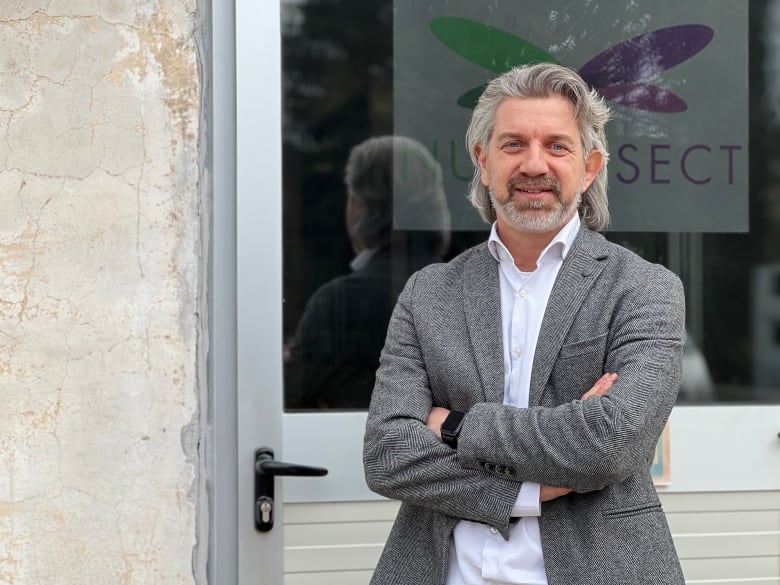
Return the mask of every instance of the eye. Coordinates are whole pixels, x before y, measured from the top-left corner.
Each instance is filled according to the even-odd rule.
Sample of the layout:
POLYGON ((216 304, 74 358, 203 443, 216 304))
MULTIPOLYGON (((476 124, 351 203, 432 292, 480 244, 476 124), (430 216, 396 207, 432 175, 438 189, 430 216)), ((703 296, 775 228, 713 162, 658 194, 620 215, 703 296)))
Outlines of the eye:
POLYGON ((505 150, 516 150, 520 149, 522 145, 520 141, 516 140, 511 140, 504 143, 503 148, 505 150))
POLYGON ((565 143, 554 142, 550 144, 549 148, 552 154, 558 156, 563 156, 567 154, 572 153, 570 146, 565 143))

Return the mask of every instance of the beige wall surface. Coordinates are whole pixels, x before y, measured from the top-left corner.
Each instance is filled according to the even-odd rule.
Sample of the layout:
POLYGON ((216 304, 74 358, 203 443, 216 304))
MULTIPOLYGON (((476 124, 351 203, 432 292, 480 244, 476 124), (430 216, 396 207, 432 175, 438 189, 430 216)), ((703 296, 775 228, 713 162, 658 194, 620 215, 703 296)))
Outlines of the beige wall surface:
POLYGON ((201 582, 197 536, 199 485, 199 411, 202 298, 201 202, 199 174, 200 95, 197 0, 0 0, 0 585, 75 584, 175 584, 201 582))

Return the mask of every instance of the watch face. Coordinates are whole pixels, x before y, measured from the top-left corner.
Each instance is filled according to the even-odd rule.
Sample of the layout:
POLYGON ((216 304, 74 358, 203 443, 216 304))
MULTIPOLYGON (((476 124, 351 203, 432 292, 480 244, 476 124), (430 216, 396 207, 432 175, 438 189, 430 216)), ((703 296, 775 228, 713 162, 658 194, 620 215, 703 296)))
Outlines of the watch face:
POLYGON ((450 413, 442 424, 441 429, 442 434, 446 433, 451 434, 457 432, 460 426, 461 422, 465 415, 465 413, 458 411, 451 411, 450 413))

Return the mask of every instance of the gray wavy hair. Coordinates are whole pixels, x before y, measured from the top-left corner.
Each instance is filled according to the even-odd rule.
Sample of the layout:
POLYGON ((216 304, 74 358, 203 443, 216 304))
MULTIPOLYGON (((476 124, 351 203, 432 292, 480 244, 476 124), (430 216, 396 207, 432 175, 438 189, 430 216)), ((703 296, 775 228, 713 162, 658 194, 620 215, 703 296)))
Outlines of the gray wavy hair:
POLYGON ((541 63, 516 67, 494 79, 488 84, 474 109, 466 135, 466 145, 475 169, 470 189, 469 200, 486 222, 492 223, 496 218, 487 187, 482 184, 480 168, 475 148, 478 144, 486 151, 494 129, 496 109, 502 100, 509 97, 528 98, 548 97, 559 95, 569 100, 574 107, 575 117, 579 127, 585 156, 595 149, 602 154, 603 164, 595 179, 582 195, 579 211, 583 224, 594 230, 601 231, 609 224, 609 216, 607 192, 607 170, 608 156, 605 126, 610 118, 610 111, 603 98, 595 90, 591 90, 580 76, 571 69, 550 63, 541 63))

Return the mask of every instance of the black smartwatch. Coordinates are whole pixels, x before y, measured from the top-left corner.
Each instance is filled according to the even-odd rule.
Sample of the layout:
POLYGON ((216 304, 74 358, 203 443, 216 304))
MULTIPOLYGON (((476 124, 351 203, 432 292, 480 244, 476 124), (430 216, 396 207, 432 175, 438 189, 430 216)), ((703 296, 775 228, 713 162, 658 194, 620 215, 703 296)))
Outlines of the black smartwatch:
POLYGON ((457 448, 459 435, 461 431, 463 420, 466 413, 462 411, 458 411, 452 410, 448 415, 441 426, 440 432, 442 440, 444 443, 453 448, 457 448))

